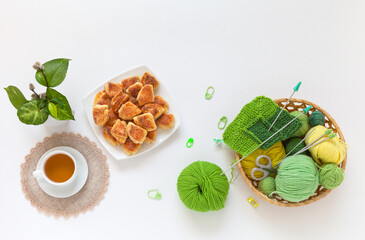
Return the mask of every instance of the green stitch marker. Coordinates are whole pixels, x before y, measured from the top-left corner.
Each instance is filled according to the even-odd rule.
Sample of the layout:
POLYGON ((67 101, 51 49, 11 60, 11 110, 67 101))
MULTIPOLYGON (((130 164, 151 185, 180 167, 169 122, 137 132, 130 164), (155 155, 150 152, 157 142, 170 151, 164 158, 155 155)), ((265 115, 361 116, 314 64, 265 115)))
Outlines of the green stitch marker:
POLYGON ((156 200, 160 200, 162 198, 162 194, 157 190, 159 189, 152 189, 148 191, 147 194, 148 198, 156 200), (156 192, 155 196, 151 196, 150 193, 152 192, 156 192))
POLYGON ((187 142, 186 141, 186 146, 187 148, 191 148, 193 146, 194 140, 193 138, 189 138, 187 142))
POLYGON ((224 117, 221 117, 219 122, 218 123, 218 129, 223 130, 226 126, 228 120, 226 116, 222 116, 224 117), (221 125, 222 122, 223 124, 223 126, 219 126, 221 125))
POLYGON ((210 86, 209 86, 206 91, 205 96, 205 97, 207 100, 211 99, 215 91, 214 87, 210 86))
MULTIPOLYGON (((301 80, 293 89, 293 93, 291 95, 288 99, 287 101, 281 109, 279 113, 267 131, 270 131, 273 126, 281 114, 282 112, 290 101, 292 97, 295 93, 296 91, 297 93, 299 89, 301 84, 302 84, 301 80)), ((307 113, 306 111, 305 113, 307 113)))

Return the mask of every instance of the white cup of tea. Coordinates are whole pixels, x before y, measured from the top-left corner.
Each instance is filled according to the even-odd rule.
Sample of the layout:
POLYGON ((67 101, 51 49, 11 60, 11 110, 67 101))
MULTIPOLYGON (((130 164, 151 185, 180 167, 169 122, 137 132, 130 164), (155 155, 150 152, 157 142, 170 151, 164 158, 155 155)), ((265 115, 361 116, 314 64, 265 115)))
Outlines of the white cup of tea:
POLYGON ((33 176, 38 179, 42 179, 55 187, 68 186, 72 185, 76 178, 77 177, 78 169, 76 162, 73 156, 67 152, 62 150, 56 150, 50 152, 45 156, 41 159, 40 168, 33 172, 33 176))

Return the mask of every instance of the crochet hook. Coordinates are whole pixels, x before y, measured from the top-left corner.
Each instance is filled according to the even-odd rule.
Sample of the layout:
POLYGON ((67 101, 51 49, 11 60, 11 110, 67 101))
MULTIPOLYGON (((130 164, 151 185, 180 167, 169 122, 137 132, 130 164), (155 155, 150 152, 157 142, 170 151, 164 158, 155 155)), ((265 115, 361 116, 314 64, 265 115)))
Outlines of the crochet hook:
POLYGON ((281 109, 279 113, 276 117, 275 119, 267 131, 270 131, 273 126, 281 114, 282 112, 290 101, 293 96, 295 93, 296 92, 298 91, 302 82, 300 81, 293 89, 293 93, 291 95, 288 99, 287 101, 281 109))
POLYGON ((236 165, 260 147, 281 131, 288 126, 299 117, 303 114, 305 113, 305 114, 313 107, 311 106, 306 107, 308 108, 303 109, 303 112, 294 118, 284 126, 268 138, 258 146, 245 156, 240 159, 224 171, 219 175, 222 175, 236 165))

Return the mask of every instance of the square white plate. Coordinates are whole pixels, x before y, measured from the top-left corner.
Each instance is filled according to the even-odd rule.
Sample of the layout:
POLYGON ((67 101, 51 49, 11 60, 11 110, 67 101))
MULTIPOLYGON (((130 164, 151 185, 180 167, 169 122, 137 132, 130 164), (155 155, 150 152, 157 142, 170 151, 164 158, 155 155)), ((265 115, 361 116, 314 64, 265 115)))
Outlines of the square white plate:
POLYGON ((105 82, 98 87, 85 97, 83 101, 84 105, 85 112, 90 125, 92 129, 96 136, 103 146, 112 156, 118 160, 127 159, 137 156, 139 156, 157 147, 166 140, 177 130, 180 125, 180 118, 177 109, 165 88, 164 89, 163 83, 157 76, 152 73, 152 71, 145 66, 141 66, 123 73, 120 75, 110 80, 105 82), (110 82, 120 82, 124 79, 133 76, 137 75, 141 78, 146 71, 154 75, 159 81, 159 87, 155 92, 155 96, 159 95, 167 101, 169 105, 169 113, 172 113, 175 117, 175 124, 174 128, 170 129, 162 129, 158 128, 155 142, 151 144, 143 143, 139 151, 136 155, 128 156, 124 151, 121 146, 112 146, 104 139, 103 134, 103 129, 101 126, 97 126, 94 122, 92 112, 94 99, 96 94, 104 89, 105 83, 110 82))

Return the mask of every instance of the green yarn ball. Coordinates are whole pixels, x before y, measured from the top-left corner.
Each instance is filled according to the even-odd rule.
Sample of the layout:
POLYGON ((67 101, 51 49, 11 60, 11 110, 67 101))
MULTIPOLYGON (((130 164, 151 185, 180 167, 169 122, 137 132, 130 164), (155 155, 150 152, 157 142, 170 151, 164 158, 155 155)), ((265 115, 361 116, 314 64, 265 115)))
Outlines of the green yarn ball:
POLYGON ((264 195, 268 196, 276 190, 275 182, 275 178, 269 176, 261 180, 260 180, 258 184, 258 188, 264 195))
POLYGON ((309 123, 308 116, 304 114, 301 113, 303 112, 295 111, 290 113, 292 116, 297 117, 299 115, 298 119, 302 124, 302 126, 291 136, 294 137, 300 137, 305 135, 309 129, 309 123), (303 115, 300 115, 301 114, 303 115))
POLYGON ((325 164, 320 168, 319 173, 319 182, 324 188, 329 189, 333 189, 337 187, 343 182, 344 178, 344 173, 343 169, 334 164, 325 164))
POLYGON ((299 202, 308 198, 317 190, 319 182, 319 175, 318 170, 313 160, 309 156, 303 155, 290 156, 281 163, 278 169, 277 175, 275 179, 276 187, 276 192, 279 196, 288 201, 293 202, 299 202))
MULTIPOLYGON (((285 152, 288 154, 290 151, 289 157, 291 155, 293 155, 299 151, 299 150, 303 149, 306 145, 304 141, 297 146, 292 152, 290 152, 301 140, 302 142, 302 139, 298 137, 293 137, 295 138, 291 138, 285 142, 284 147, 285 145, 285 152)), ((300 154, 305 154, 308 152, 306 151, 302 153, 300 154)))
POLYGON ((312 127, 314 127, 318 125, 322 125, 323 126, 325 122, 325 118, 322 112, 318 111, 314 111, 309 117, 309 122, 312 127))
POLYGON ((227 198, 229 187, 228 179, 225 174, 219 175, 223 172, 221 168, 212 163, 204 161, 196 161, 185 168, 180 174, 177 181, 177 190, 180 198, 184 205, 190 209, 200 212, 214 211, 222 209, 227 198))

